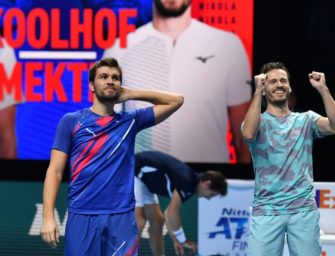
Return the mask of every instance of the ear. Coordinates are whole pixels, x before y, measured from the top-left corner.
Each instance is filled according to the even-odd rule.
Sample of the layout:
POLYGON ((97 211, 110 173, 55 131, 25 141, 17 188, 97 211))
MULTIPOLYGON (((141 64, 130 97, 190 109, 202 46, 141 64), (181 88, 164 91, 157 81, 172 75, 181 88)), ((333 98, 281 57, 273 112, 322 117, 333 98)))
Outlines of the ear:
POLYGON ((95 91, 95 87, 93 83, 91 81, 89 84, 91 92, 94 93, 95 91))
POLYGON ((204 184, 207 189, 209 189, 211 184, 211 181, 210 180, 206 180, 205 182, 204 180, 204 184))
POLYGON ((289 89, 289 93, 293 92, 292 91, 291 86, 289 89))

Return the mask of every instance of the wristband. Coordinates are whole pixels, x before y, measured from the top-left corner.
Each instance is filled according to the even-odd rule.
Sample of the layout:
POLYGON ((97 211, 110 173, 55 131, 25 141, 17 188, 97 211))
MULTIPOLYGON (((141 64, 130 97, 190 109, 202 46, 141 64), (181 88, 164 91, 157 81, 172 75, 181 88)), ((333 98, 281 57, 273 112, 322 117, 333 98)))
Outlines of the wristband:
POLYGON ((181 226, 178 230, 174 231, 173 232, 173 233, 178 241, 178 242, 182 244, 186 242, 186 237, 182 227, 181 226))

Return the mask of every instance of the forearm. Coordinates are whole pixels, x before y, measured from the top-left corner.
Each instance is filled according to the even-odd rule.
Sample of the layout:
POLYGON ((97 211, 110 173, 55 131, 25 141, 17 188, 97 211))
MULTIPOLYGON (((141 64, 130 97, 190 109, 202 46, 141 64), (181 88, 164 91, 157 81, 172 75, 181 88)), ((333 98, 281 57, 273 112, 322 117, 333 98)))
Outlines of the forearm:
POLYGON ((181 95, 173 93, 156 90, 128 90, 128 100, 140 100, 149 102, 155 105, 153 106, 155 117, 155 125, 163 121, 171 115, 182 106, 184 99, 181 95))
POLYGON ((261 116, 261 110, 262 96, 261 91, 256 91, 252 100, 249 108, 244 119, 244 122, 242 131, 242 135, 245 140, 251 140, 255 139, 256 136, 259 128, 261 116))
POLYGON ((319 92, 322 98, 326 112, 328 118, 331 126, 334 130, 335 128, 335 103, 334 99, 331 94, 327 86, 321 89, 323 90, 319 90, 319 92))
POLYGON ((43 218, 48 219, 54 219, 54 209, 57 196, 62 179, 62 173, 56 172, 49 169, 48 168, 44 184, 43 197, 43 218))
POLYGON ((180 230, 178 229, 182 228, 179 214, 169 212, 167 208, 164 213, 165 217, 165 222, 170 236, 174 243, 175 242, 179 242, 176 237, 175 233, 173 232, 180 230))
POLYGON ((159 90, 151 90, 139 89, 135 90, 133 89, 129 91, 128 100, 135 100, 146 101, 151 103, 155 105, 160 104, 164 105, 167 104, 174 104, 179 105, 177 104, 182 104, 183 100, 182 96, 178 94, 159 90))

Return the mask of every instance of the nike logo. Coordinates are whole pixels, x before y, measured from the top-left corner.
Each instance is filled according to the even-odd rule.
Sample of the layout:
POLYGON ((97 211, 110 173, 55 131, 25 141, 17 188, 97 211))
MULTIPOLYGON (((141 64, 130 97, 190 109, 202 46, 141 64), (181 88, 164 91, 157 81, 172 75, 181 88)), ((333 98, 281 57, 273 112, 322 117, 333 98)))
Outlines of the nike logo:
POLYGON ((195 59, 199 60, 203 63, 206 63, 208 59, 214 58, 215 56, 214 55, 211 55, 209 56, 204 57, 200 56, 196 57, 195 59))

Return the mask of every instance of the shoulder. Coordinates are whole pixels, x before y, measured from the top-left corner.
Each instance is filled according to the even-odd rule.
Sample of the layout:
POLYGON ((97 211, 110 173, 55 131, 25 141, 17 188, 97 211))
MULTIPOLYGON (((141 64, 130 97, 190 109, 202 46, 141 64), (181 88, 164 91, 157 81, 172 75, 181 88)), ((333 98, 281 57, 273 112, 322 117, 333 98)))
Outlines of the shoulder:
POLYGON ((314 122, 317 122, 322 116, 319 114, 311 110, 310 110, 306 112, 306 114, 308 117, 309 118, 314 122))
POLYGON ((136 118, 148 117, 149 118, 154 118, 154 111, 152 106, 148 107, 142 108, 139 108, 131 110, 128 112, 124 112, 122 113, 126 116, 130 116, 136 118))
POLYGON ((321 117, 321 115, 311 110, 307 110, 309 111, 305 112, 305 114, 311 117, 321 117))
POLYGON ((60 124, 61 123, 65 124, 64 123, 68 125, 72 124, 73 125, 80 120, 84 118, 89 115, 90 115, 90 112, 88 108, 87 108, 76 111, 72 112, 67 112, 69 113, 64 114, 60 120, 60 124))
POLYGON ((82 109, 82 110, 75 111, 73 112, 69 112, 63 115, 62 119, 65 120, 71 120, 76 119, 81 116, 86 115, 84 114, 88 112, 87 111, 86 109, 82 109))
POLYGON ((292 119, 293 118, 308 119, 315 120, 319 119, 321 116, 321 115, 311 110, 309 110, 305 112, 292 112, 291 117, 292 115, 292 119))

